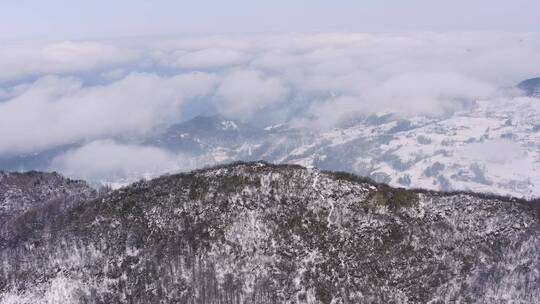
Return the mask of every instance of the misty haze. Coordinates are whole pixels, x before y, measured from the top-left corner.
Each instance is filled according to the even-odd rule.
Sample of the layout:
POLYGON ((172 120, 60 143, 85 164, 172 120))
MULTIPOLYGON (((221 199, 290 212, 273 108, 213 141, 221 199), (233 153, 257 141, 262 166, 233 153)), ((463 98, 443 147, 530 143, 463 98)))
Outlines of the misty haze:
POLYGON ((540 296, 540 40, 539 3, 531 0, 433 3, 427 0, 350 2, 282 1, 255 4, 240 0, 218 3, 204 0, 199 3, 129 1, 74 3, 65 0, 0 3, 0 303, 538 303, 540 296))

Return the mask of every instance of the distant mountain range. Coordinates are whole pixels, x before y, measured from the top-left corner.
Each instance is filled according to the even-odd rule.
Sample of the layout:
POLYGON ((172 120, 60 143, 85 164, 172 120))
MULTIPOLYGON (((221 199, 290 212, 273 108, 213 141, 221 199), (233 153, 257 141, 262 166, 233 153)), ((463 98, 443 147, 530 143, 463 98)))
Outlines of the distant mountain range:
MULTIPOLYGON (((286 124, 264 127, 260 127, 219 116, 197 117, 186 122, 170 126, 165 132, 145 140, 142 145, 157 147, 175 153, 182 153, 189 156, 202 157, 210 164, 244 160, 264 160, 276 163, 289 163, 355 173, 395 186, 441 190, 468 190, 529 198, 540 197, 540 103, 538 98, 514 98, 495 100, 477 101, 465 110, 437 117, 424 116, 406 117, 391 113, 384 113, 356 118, 330 130, 319 130, 286 124)), ((34 169, 46 170, 55 157, 77 145, 61 147, 37 154, 0 159, 0 168, 6 170, 34 169)), ((522 82, 518 86, 529 96, 538 97, 540 77, 522 82)))

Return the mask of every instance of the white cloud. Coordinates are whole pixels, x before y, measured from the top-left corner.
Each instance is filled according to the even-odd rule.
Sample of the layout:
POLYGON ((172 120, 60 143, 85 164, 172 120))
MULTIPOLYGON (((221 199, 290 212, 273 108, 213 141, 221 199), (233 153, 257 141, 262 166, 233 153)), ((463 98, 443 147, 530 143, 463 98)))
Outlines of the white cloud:
POLYGON ((312 127, 320 129, 326 129, 334 126, 345 119, 353 117, 363 112, 359 107, 363 104, 358 99, 352 96, 339 96, 322 101, 317 103, 313 103, 307 110, 307 117, 301 120, 297 120, 298 125, 306 127, 312 127))
POLYGON ((0 104, 0 154, 29 152, 47 148, 57 145, 109 137, 122 137, 126 138, 143 136, 161 126, 165 126, 177 120, 181 112, 182 107, 189 99, 206 95, 214 88, 216 78, 213 74, 191 73, 167 78, 149 74, 132 74, 121 80, 105 86, 83 87, 79 80, 72 78, 44 77, 28 86, 17 96, 0 104))
POLYGON ((8 91, 8 90, 1 88, 0 89, 0 101, 4 100, 2 99, 8 99, 6 98, 10 97, 10 95, 8 91))
POLYGON ((304 42, 305 48, 271 48, 255 57, 251 64, 252 67, 270 72, 293 90, 299 96, 306 99, 306 115, 317 120, 314 125, 330 125, 353 113, 398 112, 405 114, 424 114, 435 115, 460 108, 463 102, 486 98, 498 93, 499 88, 513 85, 525 78, 535 76, 540 69, 540 58, 534 54, 540 53, 540 36, 535 34, 475 33, 412 33, 408 34, 391 34, 309 35, 297 40, 304 42))
POLYGON ((463 148, 459 156, 464 157, 478 161, 493 164, 504 164, 513 160, 526 158, 526 156, 519 144, 510 140, 500 139, 494 139, 481 142, 469 144, 463 148))
POLYGON ((538 176, 537 170, 533 164, 534 162, 520 144, 511 140, 501 139, 490 139, 482 142, 468 144, 458 151, 454 157, 462 163, 476 164, 482 168, 488 178, 498 180, 527 180, 531 183, 531 178, 538 176))
POLYGON ((97 42, 68 42, 56 44, 30 44, 8 45, 0 49, 0 81, 19 79, 28 76, 46 76, 34 82, 0 89, 0 153, 29 152, 65 143, 115 137, 141 137, 158 128, 177 121, 186 102, 196 96, 209 96, 200 107, 190 107, 190 111, 213 109, 224 115, 249 120, 263 116, 306 121, 313 126, 327 128, 352 115, 391 111, 411 115, 420 113, 434 115, 459 109, 465 100, 488 99, 499 93, 498 88, 511 86, 524 79, 540 75, 540 35, 513 33, 399 33, 395 34, 343 33, 233 35, 225 36, 189 36, 177 38, 97 42), (167 77, 150 74, 126 74, 137 69, 169 75, 182 70, 212 69, 215 74, 195 74, 167 77), (99 80, 112 82, 103 86, 86 87, 75 78, 78 72, 90 75, 95 72, 99 80))
POLYGON ((91 181, 114 181, 147 177, 161 174, 165 172, 176 171, 183 167, 182 159, 165 151, 158 148, 118 144, 109 140, 104 141, 94 141, 80 148, 69 151, 53 160, 51 168, 71 177, 80 178, 91 181))
POLYGON ((120 68, 116 68, 116 69, 106 71, 100 74, 101 78, 108 81, 115 81, 119 80, 123 78, 129 74, 129 72, 124 69, 120 68))
MULTIPOLYGON (((341 94, 321 101, 311 103, 306 112, 308 119, 303 119, 302 125, 320 128, 329 128, 348 118, 363 114, 385 111, 395 112, 404 115, 439 115, 455 111, 473 105, 475 100, 487 98, 497 92, 495 88, 487 83, 463 75, 448 73, 437 74, 433 73, 415 74, 410 73, 397 75, 379 83, 368 81, 369 85, 358 85, 359 89, 343 90, 341 94)), ((341 91, 336 88, 337 93, 341 91)))
POLYGON ((221 113, 228 116, 240 118, 248 118, 256 112, 269 106, 285 101, 288 91, 279 78, 267 77, 263 77, 260 72, 253 70, 239 70, 232 72, 226 76, 217 91, 219 102, 217 106, 221 113))
POLYGON ((142 178, 147 179, 167 173, 187 171, 206 165, 217 163, 212 157, 201 156, 197 157, 180 154, 175 154, 156 147, 117 143, 111 140, 97 140, 80 147, 69 151, 55 158, 49 168, 72 178, 82 179, 93 182, 108 183, 118 186, 124 185, 142 178))
POLYGON ((124 64, 139 58, 141 55, 138 50, 132 48, 120 47, 115 45, 96 42, 75 42, 67 41, 62 43, 42 44, 11 44, 5 45, 0 48, 0 82, 5 81, 14 81, 29 76, 37 76, 47 74, 51 74, 74 73, 87 71, 112 65, 124 64))
POLYGON ((162 55, 162 62, 176 67, 188 69, 190 68, 194 69, 201 68, 213 68, 237 65, 246 62, 250 57, 246 54, 235 50, 215 48, 209 48, 191 52, 181 51, 176 51, 171 54, 162 55))
POLYGON ((485 82, 481 81, 462 75, 451 73, 406 73, 392 77, 385 81, 365 91, 364 98, 366 108, 374 110, 385 107, 388 109, 407 114, 441 114, 447 111, 453 111, 461 108, 464 103, 487 98, 491 95, 496 93, 496 88, 485 82), (369 103, 374 100, 373 106, 369 103))

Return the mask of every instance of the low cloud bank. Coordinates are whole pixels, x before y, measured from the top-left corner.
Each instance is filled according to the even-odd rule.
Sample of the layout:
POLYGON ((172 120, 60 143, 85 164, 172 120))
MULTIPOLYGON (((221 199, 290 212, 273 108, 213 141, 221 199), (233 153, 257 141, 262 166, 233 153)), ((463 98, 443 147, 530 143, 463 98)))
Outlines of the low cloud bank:
POLYGON ((161 77, 150 74, 131 74, 121 80, 104 86, 84 87, 78 79, 53 76, 44 77, 33 83, 22 88, 18 95, 9 101, 0 104, 0 154, 28 153, 60 145, 102 138, 134 138, 141 137, 158 128, 176 121, 181 115, 182 106, 190 99, 206 95, 215 86, 215 76, 198 72, 170 77, 161 77))
POLYGON ((478 99, 488 99, 508 93, 500 88, 509 87, 524 79, 536 76, 540 68, 540 38, 539 34, 499 33, 410 33, 388 34, 346 33, 323 33, 319 34, 303 34, 181 37, 177 38, 96 42, 68 42, 7 45, 0 50, 0 155, 38 152, 58 145, 108 139, 141 139, 191 115, 216 113, 248 121, 263 121, 271 123, 292 122, 313 128, 330 128, 351 116, 385 112, 396 112, 405 115, 441 115, 465 108, 478 99))
POLYGON ((54 159, 50 168, 72 178, 76 178, 103 183, 119 184, 132 182, 140 178, 151 178, 165 173, 185 171, 193 169, 204 165, 213 163, 212 159, 205 159, 179 154, 173 154, 159 148, 118 143, 110 140, 104 140, 91 142, 79 148, 67 152, 54 159))
POLYGON ((140 60, 142 55, 139 50, 133 48, 125 47, 119 44, 107 43, 90 41, 84 42, 78 42, 64 41, 66 42, 48 43, 22 43, 2 45, 0 49, 0 83, 6 81, 17 81, 25 78, 51 74, 59 74, 64 75, 72 73, 86 72, 129 63, 135 61, 140 60))

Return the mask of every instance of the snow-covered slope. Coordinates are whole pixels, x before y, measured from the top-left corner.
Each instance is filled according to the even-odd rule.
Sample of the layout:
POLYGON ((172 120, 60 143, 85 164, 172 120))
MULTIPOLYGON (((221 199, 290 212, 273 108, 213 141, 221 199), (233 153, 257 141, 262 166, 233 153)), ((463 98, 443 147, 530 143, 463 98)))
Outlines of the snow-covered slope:
POLYGON ((42 207, 48 204, 55 205, 62 204, 67 201, 72 202, 86 200, 97 196, 97 191, 89 186, 86 182, 78 180, 72 180, 64 177, 57 173, 30 172, 24 173, 12 172, 14 173, 4 172, 0 171, 0 228, 4 227, 8 220, 16 217, 32 209, 42 207))
MULTIPOLYGON (((468 190, 524 197, 540 197, 540 99, 527 97, 510 98, 476 102, 470 109, 443 116, 433 117, 422 116, 404 117, 389 113, 355 119, 338 128, 322 131, 285 125, 273 127, 228 130, 229 141, 217 140, 215 135, 208 135, 201 131, 186 132, 182 125, 172 128, 166 133, 168 140, 158 143, 163 148, 180 151, 189 151, 194 146, 201 153, 218 162, 261 159, 279 163, 290 163, 319 167, 331 170, 342 170, 368 176, 378 181, 397 186, 443 190, 468 190), (175 145, 180 138, 185 145, 175 145), (175 134, 174 129, 182 130, 175 134)), ((224 119, 220 124, 235 123, 224 119)))
POLYGON ((395 119, 384 120, 377 124, 372 124, 365 120, 350 127, 325 132, 314 137, 314 141, 297 147, 283 159, 284 161, 324 167, 330 169, 342 169, 371 176, 378 180, 395 185, 445 190, 470 190, 530 197, 540 195, 540 100, 529 98, 518 98, 510 100, 481 101, 471 110, 455 113, 448 117, 438 118, 417 117, 405 120, 395 119))

